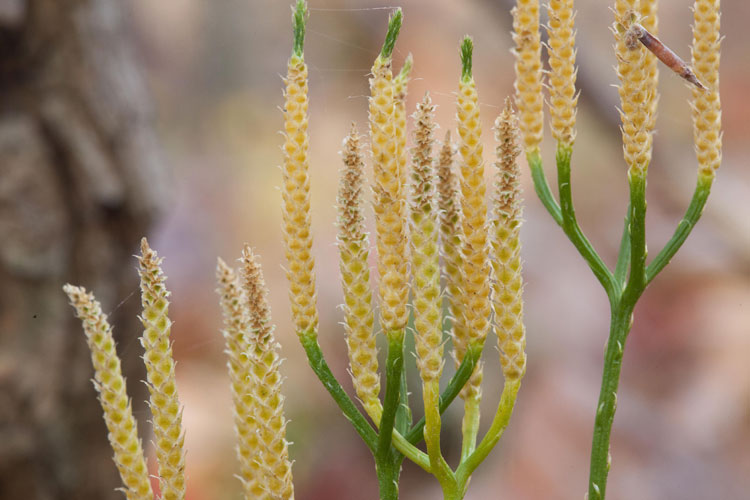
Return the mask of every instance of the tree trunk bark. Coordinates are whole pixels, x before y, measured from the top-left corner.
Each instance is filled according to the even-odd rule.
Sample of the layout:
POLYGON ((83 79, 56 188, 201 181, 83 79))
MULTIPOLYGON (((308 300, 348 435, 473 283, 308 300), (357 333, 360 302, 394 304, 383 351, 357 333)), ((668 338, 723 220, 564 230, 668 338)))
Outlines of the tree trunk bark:
POLYGON ((91 379, 93 374, 84 334, 60 287, 66 282, 82 285, 95 292, 105 311, 110 311, 136 415, 142 428, 146 422, 144 377, 140 358, 137 283, 133 256, 138 239, 145 233, 165 201, 166 181, 151 121, 148 96, 136 63, 122 2, 115 0, 0 0, 0 499, 106 499, 123 497, 115 489, 120 485, 91 379))

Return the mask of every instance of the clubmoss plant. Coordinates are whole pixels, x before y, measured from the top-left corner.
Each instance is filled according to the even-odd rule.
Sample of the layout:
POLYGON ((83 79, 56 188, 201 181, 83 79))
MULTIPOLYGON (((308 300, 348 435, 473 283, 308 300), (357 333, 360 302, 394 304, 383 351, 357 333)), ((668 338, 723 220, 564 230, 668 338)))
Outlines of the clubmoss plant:
MULTIPOLYGON (((400 9, 391 15, 382 51, 373 64, 370 82, 369 119, 377 258, 379 323, 387 341, 384 394, 380 401, 378 365, 372 328, 372 298, 366 260, 368 255, 362 208, 362 158, 354 129, 344 141, 344 167, 339 195, 339 252, 345 303, 346 336, 354 388, 373 424, 362 414, 330 372, 312 329, 297 332, 315 373, 373 453, 382 499, 397 499, 401 462, 406 457, 437 478, 447 499, 463 498, 471 474, 498 441, 509 420, 525 365, 525 341, 521 322, 518 242, 516 230, 495 231, 498 251, 504 252, 497 269, 508 283, 510 300, 513 319, 498 326, 504 352, 503 357, 509 375, 497 412, 487 433, 477 445, 482 374, 479 361, 491 323, 489 230, 478 99, 471 71, 473 44, 468 36, 461 44, 462 73, 459 79, 458 111, 460 190, 456 186, 456 177, 451 170, 453 147, 447 137, 437 160, 433 155, 434 108, 427 95, 417 108, 411 166, 407 176, 405 102, 412 59, 408 57, 401 71, 393 77, 392 55, 403 18, 400 9), (440 452, 441 414, 463 388, 464 406, 464 443, 459 465, 453 470, 440 452), (425 418, 412 424, 403 359, 411 293, 417 363, 420 372, 425 418), (452 325, 453 350, 459 367, 441 395, 440 378, 444 364, 440 250, 441 233, 452 325), (426 453, 416 446, 423 437, 426 442, 426 453), (513 272, 505 269, 506 263, 515 267, 513 272)), ((517 126, 508 108, 503 119, 503 164, 516 159, 506 151, 514 148, 517 126)), ((286 234, 310 234, 310 214, 284 214, 286 234)), ((284 200, 306 190, 307 177, 297 178, 306 184, 298 186, 284 178, 284 200)), ((294 252, 297 242, 287 238, 288 268, 303 267, 294 252)), ((285 131, 300 130, 296 123, 304 119, 285 108, 285 131)), ((304 29, 295 15, 295 57, 302 59, 299 40, 304 29)), ((517 189, 496 196, 510 206, 517 207, 517 189)), ((315 286, 291 282, 293 289, 315 286)), ((297 206, 284 204, 284 211, 298 210, 297 206)), ((300 136, 295 142, 306 145, 309 139, 300 136)), ((304 4, 297 3, 298 12, 304 11, 304 4)))
MULTIPOLYGON (((383 47, 372 67, 368 105, 377 280, 370 279, 370 243, 365 227, 365 164, 362 140, 353 124, 344 141, 338 203, 338 244, 344 301, 344 329, 353 387, 363 412, 333 376, 320 347, 311 226, 307 70, 303 53, 307 5, 298 0, 292 10, 294 41, 285 79, 282 178, 282 215, 292 322, 312 369, 372 453, 382 500, 396 500, 402 463, 405 457, 436 478, 446 500, 463 499, 471 476, 496 445, 508 426, 527 366, 520 233, 522 210, 518 156, 524 152, 540 200, 592 269, 608 295, 612 314, 592 443, 588 500, 604 500, 610 461, 609 444, 623 354, 636 303, 645 288, 679 250, 700 216, 721 159, 721 108, 719 96, 719 0, 695 0, 692 69, 656 38, 656 0, 616 0, 614 26, 623 149, 631 195, 617 265, 609 270, 577 224, 570 183, 577 108, 574 0, 550 0, 547 50, 550 70, 543 82, 538 0, 518 0, 512 12, 516 62, 515 106, 509 98, 495 122, 495 176, 488 196, 478 93, 472 73, 473 39, 461 40, 456 125, 459 143, 452 145, 449 131, 436 149, 434 107, 427 93, 413 115, 413 146, 409 149, 406 98, 413 62, 411 55, 394 77, 392 56, 404 16, 399 8, 390 17, 383 47), (651 262, 647 262, 645 230, 646 179, 651 160, 658 94, 659 60, 693 83, 691 103, 699 170, 695 194, 673 237, 651 262), (481 358, 490 329, 496 333, 504 384, 486 433, 479 437, 483 368, 481 358), (442 412, 460 395, 463 400, 462 444, 458 463, 452 468, 441 449, 442 412), (545 85, 549 90, 550 126, 555 140, 559 203, 552 194, 542 166, 545 85), (405 337, 413 333, 424 417, 413 422, 404 359, 405 337), (440 392, 446 349, 455 357, 456 371, 440 392), (376 343, 378 333, 386 338, 383 391, 376 343)), ((281 388, 279 347, 274 339, 264 281, 257 257, 247 245, 242 252, 239 273, 219 259, 217 274, 232 397, 240 475, 246 499, 292 500, 294 496, 281 388)), ((185 497, 183 434, 170 337, 169 302, 161 260, 143 239, 140 258, 143 336, 161 499, 180 500, 185 497)), ((64 286, 81 321, 92 353, 96 386, 127 499, 154 499, 108 320, 96 300, 81 287, 64 286)))
POLYGON ((588 500, 605 499, 608 472, 611 465, 610 436, 615 414, 620 371, 626 340, 632 325, 634 307, 646 287, 667 264, 679 249, 700 217, 721 159, 721 110, 718 85, 720 45, 719 24, 720 0, 696 0, 694 7, 692 71, 676 57, 667 58, 652 46, 653 36, 644 43, 645 33, 656 33, 658 20, 656 0, 616 0, 614 4, 615 23, 613 28, 619 87, 624 159, 630 191, 630 200, 615 270, 609 270, 578 226, 572 200, 571 169, 574 131, 563 132, 561 117, 575 117, 574 82, 574 50, 572 2, 550 1, 550 41, 548 49, 551 71, 549 76, 551 125, 557 144, 556 158, 559 202, 553 196, 547 182, 538 148, 542 110, 533 95, 541 95, 541 55, 536 46, 538 0, 519 0, 515 11, 514 36, 516 43, 516 100, 522 116, 521 126, 526 154, 538 196, 547 210, 586 261, 607 293, 611 308, 611 326, 605 354, 601 390, 596 410, 590 466, 588 500), (646 201, 645 195, 647 174, 651 160, 657 103, 658 63, 657 56, 691 82, 694 135, 699 167, 695 192, 684 216, 672 237, 651 261, 647 262, 645 227, 646 201), (640 33, 633 44, 633 33, 640 33))

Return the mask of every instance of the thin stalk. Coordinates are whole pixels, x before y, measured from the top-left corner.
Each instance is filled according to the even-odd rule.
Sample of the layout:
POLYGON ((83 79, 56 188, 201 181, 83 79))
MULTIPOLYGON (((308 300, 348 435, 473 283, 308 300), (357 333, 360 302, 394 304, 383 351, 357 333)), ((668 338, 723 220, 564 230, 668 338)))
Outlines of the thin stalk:
POLYGON ((392 434, 392 443, 394 448, 401 454, 420 467, 426 472, 431 474, 432 472, 428 455, 424 452, 417 448, 411 443, 400 433, 395 429, 392 434))
POLYGON ((383 460, 376 460, 376 470, 379 486, 379 496, 380 500, 398 500, 399 496, 398 489, 398 482, 400 470, 400 461, 394 460, 391 456, 383 460))
POLYGON ((345 416, 352 424, 357 432, 371 451, 375 453, 378 440, 376 432, 357 408, 343 389, 331 371, 325 360, 314 332, 301 334, 299 338, 307 355, 310 366, 321 382, 337 404, 345 416))
MULTIPOLYGON (((458 369, 449 382, 440 397, 439 408, 441 414, 445 411, 459 394, 461 390, 469 379, 482 353, 482 348, 475 345, 469 345, 466 352, 464 359, 458 369)), ((405 437, 408 442, 415 445, 423 439, 423 432, 425 424, 425 419, 423 416, 412 428, 410 432, 405 437)))
POLYGON ((398 500, 398 478, 400 470, 400 459, 393 451, 392 445, 397 413, 401 403, 400 392, 402 382, 404 331, 388 333, 388 352, 386 364, 386 385, 382 415, 379 426, 379 432, 377 445, 374 455, 379 486, 380 500, 398 500))
POLYGON ((473 453, 476 447, 476 441, 479 429, 480 419, 480 400, 477 396, 470 399, 466 398, 464 408, 464 416, 462 422, 462 432, 463 438, 462 443, 461 460, 463 460, 473 453))
POLYGON ((558 225, 562 226, 562 217, 561 210, 550 189, 543 167, 541 157, 538 150, 528 151, 526 156, 531 172, 535 190, 540 200, 544 206, 558 225))
POLYGON ((386 387, 383 408, 383 412, 379 426, 379 430, 378 442, 376 452, 376 461, 385 458, 391 449, 392 437, 395 424, 396 415, 400 402, 400 387, 403 368, 403 340, 404 336, 403 331, 388 335, 388 354, 386 364, 386 387))
POLYGON ((471 475, 481 462, 484 461, 490 452, 497 443, 501 437, 510 420, 520 386, 522 380, 516 379, 505 383, 498 407, 490 427, 484 437, 471 455, 462 460, 456 472, 456 479, 460 492, 464 492, 468 481, 471 475))
POLYGON ((625 292, 628 297, 623 300, 629 301, 633 306, 645 287, 645 280, 646 258, 647 254, 645 228, 646 204, 645 194, 646 188, 646 170, 632 169, 629 173, 630 197, 630 211, 629 215, 630 223, 630 272, 625 292))
POLYGON ((624 345, 632 323, 632 314, 634 303, 625 305, 619 304, 612 310, 610 332, 605 354, 604 365, 600 394, 597 406, 593 436, 590 464, 589 491, 588 500, 604 500, 608 473, 611 465, 610 444, 610 438, 617 402, 617 393, 622 362, 624 345))
POLYGON ((699 175, 694 193, 688 208, 683 218, 680 222, 673 236, 647 267, 645 280, 646 284, 650 283, 654 278, 670 261, 685 241, 701 216, 708 197, 710 193, 714 177, 711 175, 699 175))
POLYGON ((617 261, 614 274, 615 281, 617 282, 621 289, 624 288, 627 274, 630 264, 630 216, 631 208, 629 204, 624 222, 623 232, 619 249, 617 261))
POLYGON ((413 419, 409 403, 409 397, 406 369, 404 369, 401 374, 400 389, 400 401, 396 416, 395 426, 395 430, 402 434, 405 434, 410 431, 413 419))
POLYGON ((609 297, 613 297, 617 289, 616 283, 613 276, 580 228, 577 222, 573 205, 570 175, 570 165, 572 150, 569 146, 558 143, 556 159, 558 174, 558 184, 562 222, 561 226, 565 233, 581 255, 586 261, 596 277, 605 289, 609 297))
POLYGON ((433 475, 437 478, 443 490, 451 491, 455 490, 456 482, 454 474, 442 455, 440 442, 441 420, 439 409, 439 384, 437 379, 424 384, 423 389, 423 396, 426 422, 425 433, 425 440, 428 454, 433 475))

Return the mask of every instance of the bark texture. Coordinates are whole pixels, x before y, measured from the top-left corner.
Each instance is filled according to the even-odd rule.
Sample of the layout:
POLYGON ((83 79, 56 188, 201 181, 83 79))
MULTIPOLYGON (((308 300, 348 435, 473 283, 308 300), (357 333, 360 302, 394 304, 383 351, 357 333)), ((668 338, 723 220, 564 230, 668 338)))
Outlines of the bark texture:
POLYGON ((83 285, 95 293, 115 325, 115 335, 140 425, 146 424, 143 402, 146 398, 140 355, 137 294, 120 304, 138 289, 134 255, 137 243, 163 205, 166 182, 152 125, 148 96, 134 57, 130 31, 121 1, 113 0, 0 0, 0 499, 106 499, 123 497, 113 489, 119 484, 95 392, 90 381, 93 373, 83 333, 60 287, 66 282, 83 285))

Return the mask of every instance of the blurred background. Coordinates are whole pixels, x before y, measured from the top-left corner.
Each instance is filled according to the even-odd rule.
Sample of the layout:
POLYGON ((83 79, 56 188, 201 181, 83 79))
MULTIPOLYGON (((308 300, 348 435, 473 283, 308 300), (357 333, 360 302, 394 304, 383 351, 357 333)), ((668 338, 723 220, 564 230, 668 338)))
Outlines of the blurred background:
MULTIPOLYGON (((162 256, 172 295, 173 338, 186 435, 189 500, 240 498, 231 409, 214 272, 217 256, 234 262, 246 241, 261 255, 280 346, 297 499, 377 499, 373 459, 311 372, 289 321, 280 214, 282 77, 292 47, 289 2, 267 0, 82 2, 0 1, 2 112, 0 146, 6 164, 0 167, 0 258, 0 498, 104 498, 116 479, 93 389, 84 338, 58 286, 72 280, 94 291, 112 316, 145 443, 150 441, 141 378, 135 253, 137 239, 144 233, 162 256), (68 454, 88 465, 82 474, 68 454), (23 201, 22 208, 8 208, 13 197, 23 201), (71 42, 57 30, 77 32, 71 42), (43 93, 43 100, 32 98, 30 87, 43 93)), ((748 162, 750 3, 728 0, 723 7, 722 83, 724 158, 703 218, 673 262, 648 289, 638 305, 624 363, 612 441, 613 460, 608 499, 750 499, 750 173, 748 162)), ((491 127, 513 85, 510 1, 403 0, 395 3, 312 0, 304 54, 310 70, 311 190, 322 347, 334 372, 349 391, 335 235, 338 150, 352 120, 366 132, 368 71, 382 44, 390 7, 401 5, 405 20, 394 55, 396 69, 410 52, 415 60, 407 103, 409 114, 427 90, 437 106, 438 136, 455 128, 454 94, 460 72, 458 45, 464 33, 475 37, 474 73, 480 97, 489 180, 493 147, 491 127)), ((510 427, 494 452, 474 475, 467 499, 556 500, 582 498, 587 486, 589 450, 609 317, 607 298, 588 268, 535 197, 528 171, 524 169, 525 223, 522 229, 529 366, 510 427)), ((581 226, 606 261, 613 266, 627 203, 626 169, 621 152, 610 2, 578 1, 577 14, 580 102, 572 188, 581 226)), ((696 178, 687 84, 662 66, 654 158, 649 170, 648 243, 653 256, 668 239, 688 204, 696 178)), ((660 0, 660 38, 683 57, 689 57, 691 1, 660 0)), ((503 383, 493 337, 485 353, 483 430, 495 409, 503 383)), ((440 498, 437 480, 407 463, 402 474, 402 499, 440 498)), ((453 464, 458 457, 461 411, 446 413, 443 443, 453 464)), ((554 161, 554 145, 547 134, 543 150, 548 168, 554 161)), ((412 373, 413 406, 420 415, 419 379, 412 373)))

